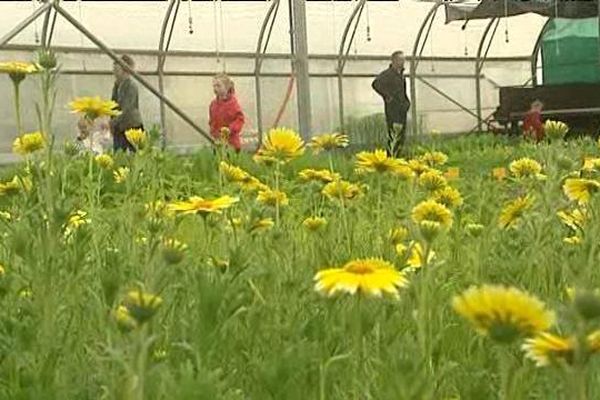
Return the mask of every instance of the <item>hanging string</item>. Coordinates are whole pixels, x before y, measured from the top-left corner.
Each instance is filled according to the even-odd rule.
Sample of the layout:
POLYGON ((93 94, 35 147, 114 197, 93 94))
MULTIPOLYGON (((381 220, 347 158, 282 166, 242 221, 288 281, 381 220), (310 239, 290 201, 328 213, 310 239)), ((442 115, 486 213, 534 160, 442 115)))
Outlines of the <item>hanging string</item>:
MULTIPOLYGON (((38 28, 38 24, 37 17, 34 22, 34 39, 36 44, 40 44, 40 40, 38 28)), ((36 6, 36 0, 32 0, 32 4, 33 12, 35 12, 37 7, 36 6)))
POLYGON ((191 36, 194 32, 193 26, 192 11, 191 0, 188 0, 188 32, 191 36))
POLYGON ((467 28, 467 24, 465 24, 462 30, 463 32, 463 37, 464 55, 465 57, 468 56, 468 37, 467 28))
POLYGON ((367 42, 371 42, 372 38, 371 40, 370 22, 369 3, 367 0, 366 5, 366 18, 367 22, 366 31, 366 38, 367 42))
POLYGON ((508 0, 504 0, 505 22, 505 43, 509 43, 509 39, 508 20, 508 0))
POLYGON ((217 64, 221 64, 220 55, 220 49, 218 37, 218 20, 217 15, 216 0, 213 0, 213 18, 214 36, 216 55, 216 60, 217 64))
MULTIPOLYGON (((226 48, 224 29, 223 16, 223 12, 222 1, 218 0, 219 14, 220 35, 221 43, 221 48, 225 50, 226 48)), ((226 57, 223 57, 223 72, 227 71, 226 70, 226 57)))

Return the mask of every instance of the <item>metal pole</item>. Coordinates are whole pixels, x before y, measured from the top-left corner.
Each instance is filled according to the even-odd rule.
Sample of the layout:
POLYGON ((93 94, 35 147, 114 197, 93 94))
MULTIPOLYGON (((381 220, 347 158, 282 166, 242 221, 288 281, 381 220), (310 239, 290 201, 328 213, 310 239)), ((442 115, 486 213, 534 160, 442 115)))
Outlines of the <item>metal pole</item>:
POLYGON ((410 59, 410 70, 411 98, 411 107, 412 127, 413 135, 418 135, 418 124, 417 120, 418 116, 417 110, 416 87, 416 72, 418 63, 417 60, 417 52, 419 43, 424 29, 430 18, 436 13, 438 8, 443 4, 439 2, 433 5, 433 6, 423 21, 417 35, 413 48, 412 56, 410 59))
POLYGON ((14 28, 5 35, 0 39, 0 48, 4 46, 13 38, 21 32, 26 28, 41 15, 46 11, 53 5, 55 0, 50 0, 39 8, 28 17, 22 21, 14 28))
POLYGON ((213 146, 215 143, 212 137, 200 127, 189 117, 172 102, 153 87, 148 81, 135 71, 131 69, 128 65, 119 58, 117 54, 110 49, 101 41, 60 6, 57 4, 53 4, 56 11, 60 14, 77 29, 114 61, 130 74, 136 80, 157 97, 163 101, 176 114, 191 126, 196 131, 207 139, 213 146))
POLYGON ((258 137, 259 145, 262 144, 263 131, 262 118, 262 101, 260 79, 260 71, 262 66, 263 56, 267 49, 271 34, 277 14, 279 8, 280 0, 274 0, 268 10, 262 25, 260 31, 255 54, 255 67, 254 71, 256 103, 258 137), (270 21, 270 25, 265 43, 263 47, 263 39, 270 21))
POLYGON ((353 10, 346 24, 339 47, 338 56, 337 78, 338 86, 339 121, 340 125, 340 130, 344 132, 344 108, 343 85, 343 70, 345 66, 346 58, 350 50, 355 34, 366 0, 360 0, 359 2, 353 10), (346 50, 346 40, 351 26, 354 20, 357 15, 355 26, 346 50))
MULTIPOLYGON (((162 25, 159 42, 159 52, 157 69, 159 90, 160 94, 164 96, 164 66, 166 58, 166 54, 164 54, 164 47, 165 36, 167 29, 168 22, 175 4, 179 7, 180 0, 170 0, 162 25)), ((160 116, 162 129, 161 136, 161 147, 163 150, 166 146, 167 135, 166 112, 164 101, 161 99, 159 104, 160 108, 160 116)), ((173 26, 175 22, 177 14, 174 15, 173 22, 173 26)))
MULTIPOLYGON (((475 74, 476 96, 477 124, 477 128, 480 133, 482 130, 482 121, 481 98, 481 80, 480 76, 483 64, 483 60, 481 58, 481 54, 483 49, 484 43, 493 24, 496 23, 496 28, 499 23, 499 19, 492 18, 486 27, 482 35, 478 48, 477 53, 477 57, 475 63, 475 74)), ((495 28, 489 42, 491 44, 496 31, 495 28)), ((487 49, 486 54, 487 56, 487 49)), ((488 48, 489 51, 489 45, 488 48)))
MULTIPOLYGON (((531 58, 531 72, 532 74, 531 79, 534 87, 538 85, 537 77, 537 65, 539 54, 541 48, 542 38, 551 20, 552 19, 547 19, 539 34, 534 47, 531 58)), ((600 50, 599 53, 600 56, 600 50)), ((600 36, 599 39, 600 41, 600 36)))
POLYGON ((299 131, 304 140, 308 140, 311 136, 311 110, 310 87, 308 57, 307 31, 306 20, 306 8, 305 0, 293 0, 293 8, 294 34, 296 55, 295 62, 295 67, 297 90, 298 111, 299 121, 299 131))
POLYGON ((456 105, 464 111, 476 118, 478 117, 476 113, 474 113, 469 109, 465 106, 461 104, 456 100, 451 97, 442 91, 426 80, 420 77, 416 78, 422 82, 444 98, 456 105))

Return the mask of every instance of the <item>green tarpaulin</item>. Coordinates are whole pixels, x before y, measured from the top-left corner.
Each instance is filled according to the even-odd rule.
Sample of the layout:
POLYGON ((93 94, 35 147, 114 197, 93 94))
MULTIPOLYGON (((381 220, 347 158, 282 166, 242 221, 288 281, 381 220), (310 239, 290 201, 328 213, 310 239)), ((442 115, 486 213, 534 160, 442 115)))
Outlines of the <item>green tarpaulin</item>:
POLYGON ((599 46, 598 37, 598 18, 572 19, 565 19, 559 18, 550 20, 542 33, 541 44, 543 85, 554 84, 600 82, 599 46))

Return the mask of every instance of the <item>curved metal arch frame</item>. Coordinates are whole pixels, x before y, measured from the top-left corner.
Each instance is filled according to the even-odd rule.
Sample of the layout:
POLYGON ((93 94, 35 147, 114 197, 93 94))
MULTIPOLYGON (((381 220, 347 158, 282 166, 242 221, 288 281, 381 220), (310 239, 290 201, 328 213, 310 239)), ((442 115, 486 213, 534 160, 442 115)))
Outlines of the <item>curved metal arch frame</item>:
POLYGON ((273 1, 266 14, 262 24, 257 43, 255 54, 255 69, 254 69, 256 105, 257 121, 258 139, 259 145, 262 144, 263 133, 262 114, 262 104, 261 85, 260 81, 263 56, 266 53, 275 21, 279 10, 280 0, 273 0, 273 1), (265 38, 265 32, 266 34, 266 41, 265 38))
POLYGON ((338 86, 338 96, 339 118, 340 130, 344 132, 344 108, 343 85, 343 72, 357 29, 367 0, 359 0, 358 4, 354 8, 346 23, 338 51, 338 64, 336 69, 338 86), (348 37, 352 24, 354 24, 350 38, 347 44, 348 37))
POLYGON ((500 22, 500 18, 492 18, 486 27, 481 37, 477 52, 475 70, 476 98, 477 128, 480 133, 482 130, 482 116, 481 93, 481 72, 485 61, 500 22), (494 27, 491 36, 490 35, 485 52, 483 56, 481 56, 485 41, 488 37, 488 34, 493 25, 494 27))
POLYGON ((537 81, 537 67, 538 59, 541 47, 542 38, 551 20, 549 17, 541 29, 533 49, 531 57, 531 77, 533 85, 537 86, 538 82, 537 81))
MULTIPOLYGON (((166 52, 169 47, 181 0, 170 0, 162 23, 158 49, 159 53, 157 61, 157 70, 159 90, 160 94, 164 96, 164 65, 166 61, 166 52), (165 47, 165 35, 167 31, 167 26, 173 12, 175 6, 175 12, 171 21, 171 28, 169 33, 169 37, 165 47)), ((162 128, 161 137, 161 148, 165 149, 167 138, 166 113, 166 109, 164 101, 161 99, 159 103, 161 124, 162 128)))

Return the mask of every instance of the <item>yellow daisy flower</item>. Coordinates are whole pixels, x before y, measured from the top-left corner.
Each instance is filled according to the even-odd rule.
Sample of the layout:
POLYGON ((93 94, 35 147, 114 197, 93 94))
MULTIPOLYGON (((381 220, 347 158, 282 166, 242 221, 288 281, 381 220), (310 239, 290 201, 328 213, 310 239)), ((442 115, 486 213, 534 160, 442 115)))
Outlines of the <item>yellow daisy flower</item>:
POLYGON ((126 297, 123 302, 129 313, 140 325, 150 319, 157 311, 163 302, 162 298, 153 294, 144 292, 140 290, 133 290, 128 292, 126 297))
POLYGON ((401 271, 396 270, 392 264, 380 258, 368 258, 366 259, 358 259, 348 262, 341 268, 334 268, 322 270, 315 275, 314 280, 316 281, 315 290, 329 296, 331 296, 339 292, 346 292, 352 294, 360 293, 365 295, 380 296, 384 293, 388 293, 398 299, 399 295, 398 288, 406 287, 409 281, 401 271))
POLYGON ((118 326, 121 331, 126 332, 130 331, 138 327, 137 321, 131 315, 127 307, 121 305, 113 312, 113 316, 118 326))
POLYGON ((544 124, 544 132, 546 136, 550 139, 561 139, 569 132, 569 127, 564 123, 560 121, 547 120, 544 124))
POLYGON ((563 187, 563 191, 570 201, 576 201, 580 204, 588 203, 593 193, 597 192, 600 187, 600 183, 598 181, 594 180, 578 178, 571 178, 565 180, 563 187))
MULTIPOLYGON (((425 256, 423 248, 420 243, 411 241, 409 245, 410 251, 410 255, 406 262, 406 269, 410 271, 414 271, 421 268, 425 265, 425 256)), ((436 253, 432 250, 430 250, 427 259, 427 265, 431 265, 431 264, 435 259, 436 253)))
POLYGON ((517 178, 533 178, 542 179, 546 177, 541 174, 542 168, 540 164, 536 161, 532 159, 528 158, 522 158, 512 162, 509 166, 511 173, 517 178))
POLYGON ((44 137, 41 132, 37 131, 37 132, 23 134, 15 139, 13 143, 13 152, 20 155, 27 155, 35 152, 44 148, 46 142, 44 137))
POLYGON ((442 152, 436 151, 432 151, 434 152, 428 152, 422 155, 419 159, 426 164, 432 167, 442 165, 446 163, 448 159, 447 155, 442 152))
POLYGON ((577 232, 583 230, 584 225, 588 218, 588 214, 586 208, 578 208, 570 211, 566 210, 557 211, 557 215, 563 224, 565 225, 573 231, 577 232))
POLYGON ((460 178, 460 169, 457 167, 451 167, 447 169, 443 176, 448 180, 455 180, 459 178, 460 178))
POLYGON ((526 210, 532 207, 533 201, 533 197, 526 195, 518 198, 506 204, 501 213, 499 219, 499 226, 502 228, 510 228, 516 226, 520 220, 526 210))
POLYGON ((447 182, 440 172, 435 170, 431 170, 425 172, 420 175, 418 181, 420 186, 421 186, 427 190, 432 192, 440 190, 447 186, 447 182))
POLYGON ((331 182, 324 186, 321 193, 325 196, 331 200, 351 200, 360 197, 362 193, 361 187, 355 184, 342 180, 331 182))
POLYGON ((408 229, 405 227, 399 227, 394 229, 390 230, 389 234, 389 238, 390 242, 394 245, 396 245, 402 242, 403 241, 408 237, 409 233, 408 229))
POLYGON ((162 241, 162 254, 163 258, 167 264, 174 265, 180 263, 183 259, 185 255, 186 250, 188 249, 188 245, 177 240, 173 238, 164 238, 162 241))
POLYGON ((259 191, 257 198, 258 202, 268 206, 274 207, 279 206, 285 206, 289 204, 289 200, 287 196, 284 192, 277 190, 273 190, 269 188, 265 190, 259 191))
POLYGON ((130 129, 125 131, 125 135, 129 143, 135 147, 138 150, 142 149, 146 147, 148 140, 148 134, 141 129, 130 129))
POLYGON ((128 167, 119 167, 117 170, 113 171, 113 176, 116 183, 122 183, 126 180, 129 175, 130 171, 128 167))
POLYGON ((27 75, 35 73, 39 71, 39 67, 34 63, 26 62, 13 61, 11 62, 4 62, 0 63, 0 73, 4 73, 8 74, 13 81, 17 83, 21 82, 27 75))
POLYGON ((449 208, 455 208, 461 206, 463 203, 463 199, 459 191, 451 186, 446 186, 443 188, 435 191, 431 198, 439 203, 444 205, 449 208))
POLYGON ((423 173, 430 170, 431 169, 428 165, 421 161, 417 159, 412 159, 408 161, 407 166, 418 176, 419 176, 423 173))
POLYGON ((574 235, 572 236, 563 238, 563 243, 573 245, 578 245, 582 243, 582 240, 580 236, 574 235))
POLYGON ((415 223, 419 224, 423 221, 431 221, 440 223, 442 227, 448 228, 452 225, 453 219, 451 211, 445 206, 433 200, 426 200, 414 207, 412 211, 412 218, 415 223))
POLYGON ((276 128, 269 131, 263 144, 257 153, 260 160, 277 160, 281 162, 286 162, 301 156, 304 152, 304 143, 300 136, 293 130, 285 128, 276 128))
POLYGON ((114 160, 113 159, 110 155, 106 154, 101 154, 95 157, 96 164, 97 163, 100 167, 108 170, 113 168, 114 164, 114 160))
POLYGON ((501 181, 505 179, 507 175, 507 172, 505 168, 503 167, 497 167, 499 168, 494 168, 492 171, 492 177, 499 181, 501 181))
POLYGON ((341 179, 341 176, 337 173, 331 171, 327 169, 322 169, 318 170, 312 169, 304 169, 299 172, 299 177, 304 181, 318 181, 324 183, 328 183, 337 180, 341 179))
POLYGON ((393 176, 405 181, 409 181, 415 177, 415 172, 407 165, 399 165, 398 167, 391 171, 392 176, 393 176))
POLYGON ((402 165, 402 161, 398 159, 388 156, 385 150, 378 149, 373 152, 364 151, 356 154, 356 163, 357 171, 361 173, 368 172, 376 172, 381 173, 392 172, 397 169, 402 165))
POLYGON ((600 158, 596 158, 586 157, 585 156, 583 165, 581 169, 582 170, 588 172, 596 171, 600 170, 600 158))
POLYGON ((329 134, 323 134, 312 138, 310 143, 308 146, 312 148, 314 153, 316 154, 322 151, 328 151, 337 148, 342 148, 347 147, 349 143, 349 139, 347 135, 338 133, 331 133, 329 134))
POLYGON ((541 332, 534 337, 526 339, 524 344, 521 347, 524 352, 526 357, 535 362, 538 367, 546 366, 558 359, 563 359, 568 363, 572 363, 574 355, 574 351, 576 343, 573 337, 565 338, 546 332, 541 332))
POLYGON ((168 205, 168 209, 177 213, 186 214, 193 214, 198 213, 204 216, 212 213, 221 214, 223 210, 229 208, 234 204, 238 202, 239 198, 226 195, 211 200, 196 196, 191 197, 187 200, 173 202, 168 205))
POLYGON ((246 180, 250 177, 249 173, 238 167, 230 164, 222 160, 219 165, 219 169, 220 171, 226 179, 232 182, 238 183, 246 180))
POLYGON ((32 182, 30 178, 26 176, 22 177, 15 175, 11 181, 0 183, 0 195, 11 195, 21 192, 19 191, 29 192, 32 187, 32 182))
POLYGON ((70 102, 69 104, 72 113, 83 114, 88 119, 92 121, 99 117, 107 116, 111 117, 120 115, 122 113, 118 109, 119 105, 115 101, 102 99, 98 96, 94 97, 83 97, 77 98, 70 102))
POLYGON ((502 342, 510 342, 520 336, 528 337, 547 330, 555 323, 555 314, 546 308, 545 304, 535 297, 514 287, 507 287, 495 285, 484 285, 479 287, 473 287, 453 299, 452 304, 455 311, 473 325, 476 331, 493 339, 502 342))
POLYGON ((249 232, 252 233, 257 233, 269 230, 274 227, 274 223, 273 219, 269 217, 270 218, 265 218, 259 219, 251 223, 249 228, 249 232))
POLYGON ((316 216, 312 216, 305 219, 302 223, 303 226, 307 229, 311 231, 315 231, 326 225, 327 223, 326 219, 321 217, 316 216))

